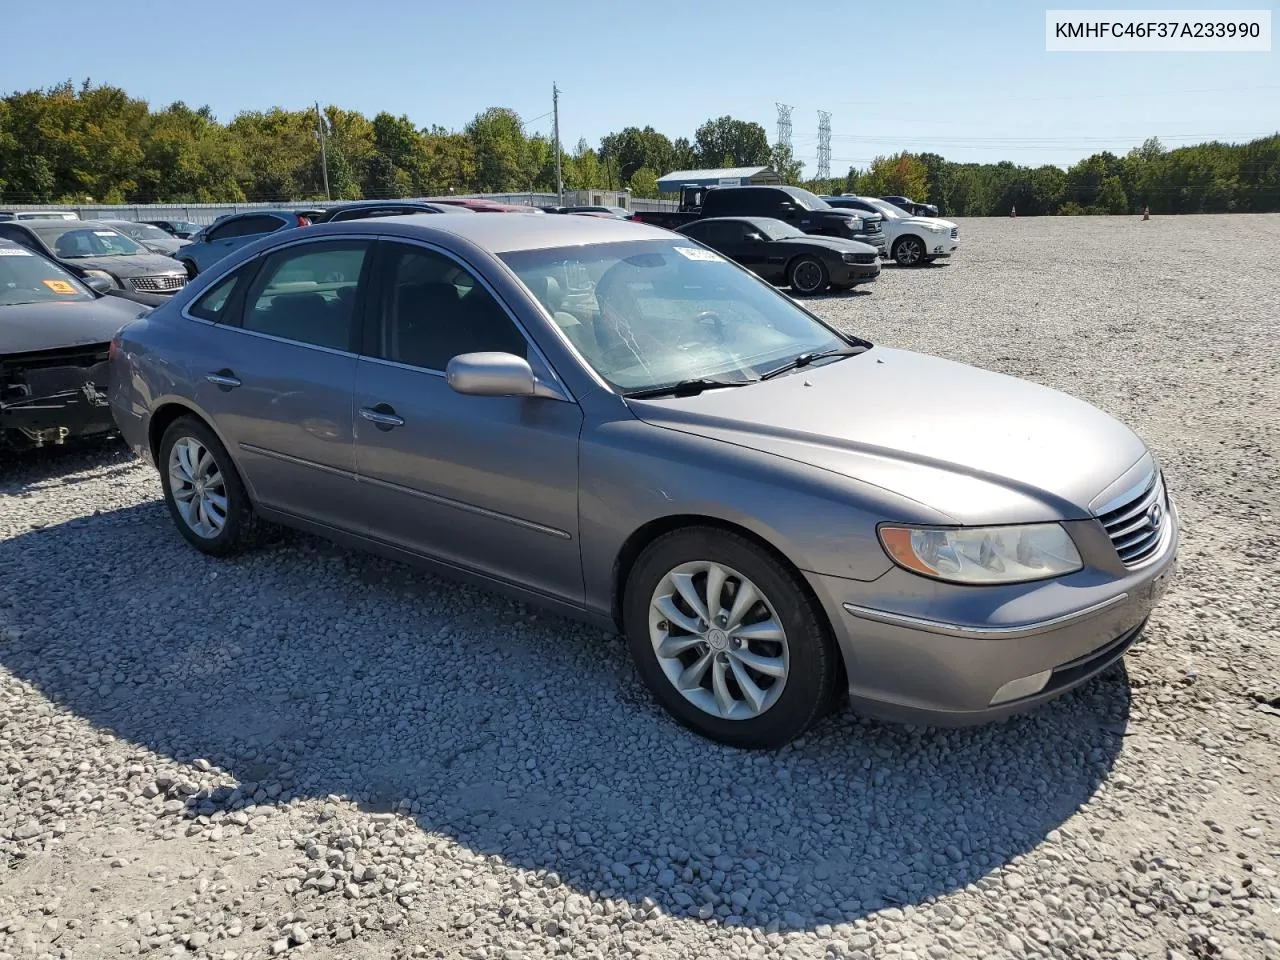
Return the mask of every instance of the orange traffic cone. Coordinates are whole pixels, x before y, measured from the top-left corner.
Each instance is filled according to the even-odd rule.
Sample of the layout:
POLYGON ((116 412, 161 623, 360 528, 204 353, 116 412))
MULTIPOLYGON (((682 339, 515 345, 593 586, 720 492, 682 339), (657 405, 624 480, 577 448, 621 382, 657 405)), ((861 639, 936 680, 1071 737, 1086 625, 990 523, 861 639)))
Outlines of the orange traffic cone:
POLYGON ((1146 206, 1143 213, 1142 220, 1146 221, 1150 220, 1149 206, 1146 206))

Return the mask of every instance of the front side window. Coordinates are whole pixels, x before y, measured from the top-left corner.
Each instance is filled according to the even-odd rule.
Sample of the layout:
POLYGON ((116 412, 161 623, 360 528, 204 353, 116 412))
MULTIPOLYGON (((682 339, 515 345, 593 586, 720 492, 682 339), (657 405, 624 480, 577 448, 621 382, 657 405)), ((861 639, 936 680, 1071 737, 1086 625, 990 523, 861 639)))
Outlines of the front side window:
MULTIPOLYGON (((44 302, 67 301, 73 302, 94 300, 94 296, 69 273, 55 263, 19 247, 0 246, 0 306, 44 302)), ((5 314, 0 314, 1 321, 5 314)))
POLYGON ((767 284, 713 252, 679 239, 663 239, 503 253, 502 257, 572 339, 586 360, 606 382, 622 392, 653 389, 696 378, 750 380, 803 353, 840 349, 849 343, 767 284), (555 306, 545 298, 547 289, 575 291, 555 306), (571 321, 579 328, 574 337, 566 327, 571 321))
POLYGON ((302 343, 344 351, 352 349, 356 312, 355 307, 363 268, 370 249, 367 241, 328 241, 294 246, 269 255, 247 293, 241 325, 244 329, 302 343))
POLYGON ((407 244, 388 243, 389 257, 388 280, 382 300, 381 320, 372 356, 435 371, 443 371, 451 358, 466 353, 495 351, 528 357, 528 342, 494 297, 460 264, 438 252, 407 244))

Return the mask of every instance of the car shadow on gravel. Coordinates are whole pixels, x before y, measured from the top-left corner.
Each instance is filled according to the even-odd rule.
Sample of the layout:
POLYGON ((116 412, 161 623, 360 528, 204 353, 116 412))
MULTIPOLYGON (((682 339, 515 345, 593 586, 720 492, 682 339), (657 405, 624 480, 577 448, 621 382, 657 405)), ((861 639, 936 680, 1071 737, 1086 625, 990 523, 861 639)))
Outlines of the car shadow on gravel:
POLYGON ((764 928, 810 929, 928 900, 974 883, 1028 852, 1090 799, 1119 752, 1129 708, 1128 678, 1120 667, 1048 707, 1000 725, 951 731, 910 729, 839 714, 788 749, 766 753, 736 751, 698 739, 660 714, 635 676, 619 638, 406 568, 294 534, 232 561, 193 554, 171 527, 162 503, 153 502, 51 527, 0 542, 0 663, 52 700, 115 735, 183 764, 203 758, 239 781, 242 788, 187 798, 188 817, 250 803, 346 795, 371 812, 395 811, 477 853, 545 874, 581 893, 623 897, 637 909, 764 928))

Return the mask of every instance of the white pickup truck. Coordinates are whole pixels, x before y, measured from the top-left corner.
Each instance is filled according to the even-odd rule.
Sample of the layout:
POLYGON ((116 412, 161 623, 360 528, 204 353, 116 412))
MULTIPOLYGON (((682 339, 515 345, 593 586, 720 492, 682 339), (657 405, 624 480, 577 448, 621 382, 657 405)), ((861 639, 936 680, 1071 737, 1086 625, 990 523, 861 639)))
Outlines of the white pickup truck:
POLYGON ((938 258, 951 256, 959 246, 959 225, 939 218, 915 216, 887 201, 869 197, 851 196, 823 197, 829 205, 869 213, 882 214, 885 237, 885 257, 894 259, 900 266, 918 266, 938 258))

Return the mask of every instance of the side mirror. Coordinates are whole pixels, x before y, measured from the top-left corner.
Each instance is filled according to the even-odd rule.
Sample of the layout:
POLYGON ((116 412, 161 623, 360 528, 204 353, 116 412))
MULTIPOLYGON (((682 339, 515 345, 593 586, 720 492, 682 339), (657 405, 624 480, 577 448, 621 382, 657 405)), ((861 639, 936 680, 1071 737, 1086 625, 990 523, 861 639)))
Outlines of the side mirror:
POLYGON ((558 390, 538 380, 527 360, 514 354, 499 352, 478 352, 455 356, 448 363, 446 369, 446 382, 455 392, 465 395, 497 397, 541 397, 564 399, 558 390))
POLYGON ((780 204, 779 209, 785 213, 792 213, 797 209, 794 203, 787 201, 785 201, 780 204))
POLYGON ((97 294, 104 295, 114 288, 114 284, 109 280, 100 276, 91 276, 83 279, 83 283, 97 294))
POLYGON ((744 238, 746 241, 757 242, 763 241, 765 238, 760 232, 751 232, 746 234, 744 238))

